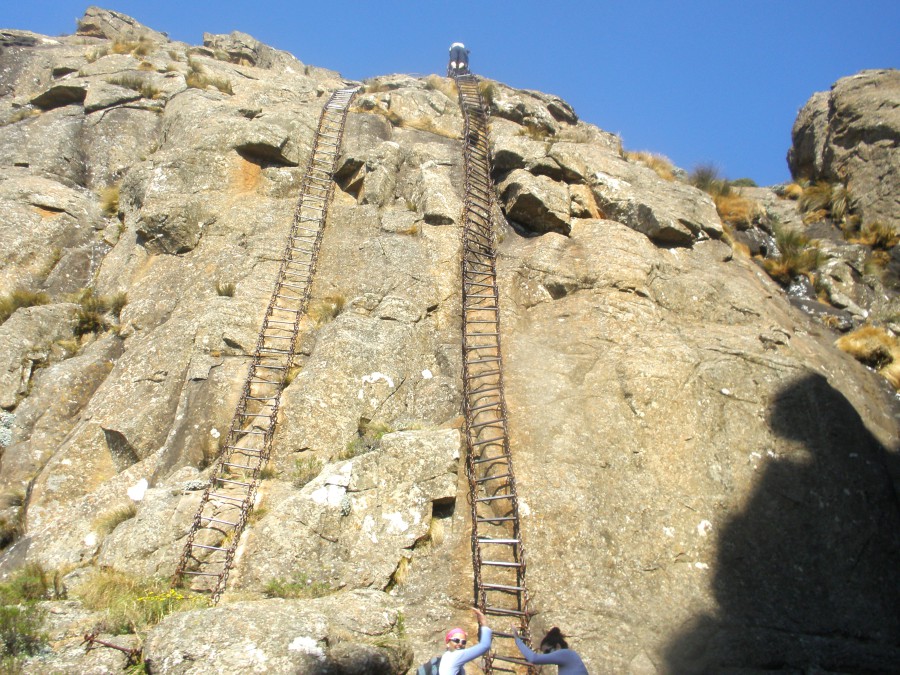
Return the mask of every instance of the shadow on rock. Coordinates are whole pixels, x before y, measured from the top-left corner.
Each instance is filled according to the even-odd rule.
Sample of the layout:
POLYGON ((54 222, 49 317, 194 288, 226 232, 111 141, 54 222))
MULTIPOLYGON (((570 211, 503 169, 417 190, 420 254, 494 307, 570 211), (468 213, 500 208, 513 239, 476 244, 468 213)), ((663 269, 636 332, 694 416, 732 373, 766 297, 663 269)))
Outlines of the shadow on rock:
POLYGON ((900 506, 893 478, 898 476, 897 458, 875 439, 850 403, 821 376, 810 375, 785 388, 772 403, 769 422, 777 437, 774 448, 747 449, 762 454, 761 476, 744 510, 730 518, 721 532, 713 582, 719 612, 696 617, 670 644, 665 655, 669 673, 899 673, 900 665, 900 506))

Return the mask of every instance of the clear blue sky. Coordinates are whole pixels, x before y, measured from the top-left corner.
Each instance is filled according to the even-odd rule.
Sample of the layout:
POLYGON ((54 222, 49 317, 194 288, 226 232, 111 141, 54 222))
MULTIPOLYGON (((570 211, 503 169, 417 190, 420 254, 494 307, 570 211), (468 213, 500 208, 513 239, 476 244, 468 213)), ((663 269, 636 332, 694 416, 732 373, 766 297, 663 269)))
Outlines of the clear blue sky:
MULTIPOLYGON (((459 39, 470 47, 472 71, 510 85, 555 94, 570 102, 582 119, 621 135, 627 149, 660 152, 688 171, 700 163, 715 163, 727 178, 751 177, 761 184, 772 184, 789 179, 785 158, 796 113, 814 91, 826 90, 837 79, 867 68, 900 68, 900 0, 756 0, 749 2, 702 0, 680 2, 556 0, 485 1, 284 1, 112 0, 104 6, 127 14, 177 40, 200 45, 203 32, 224 33, 241 30, 270 45, 290 52, 303 62, 336 70, 352 80, 395 72, 444 73, 448 44, 459 39)), ((71 33, 88 3, 69 0, 1 0, 0 28, 19 28, 50 35, 71 33)))

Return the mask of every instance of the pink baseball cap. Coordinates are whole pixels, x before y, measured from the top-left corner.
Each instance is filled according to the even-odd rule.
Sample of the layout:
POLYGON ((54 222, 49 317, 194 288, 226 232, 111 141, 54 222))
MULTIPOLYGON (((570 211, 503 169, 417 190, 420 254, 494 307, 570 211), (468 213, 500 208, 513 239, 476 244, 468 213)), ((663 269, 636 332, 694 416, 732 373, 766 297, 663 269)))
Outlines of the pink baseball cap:
POLYGON ((468 636, 463 629, 459 628, 451 628, 446 634, 445 638, 445 642, 449 642, 453 637, 460 637, 464 639, 468 636))

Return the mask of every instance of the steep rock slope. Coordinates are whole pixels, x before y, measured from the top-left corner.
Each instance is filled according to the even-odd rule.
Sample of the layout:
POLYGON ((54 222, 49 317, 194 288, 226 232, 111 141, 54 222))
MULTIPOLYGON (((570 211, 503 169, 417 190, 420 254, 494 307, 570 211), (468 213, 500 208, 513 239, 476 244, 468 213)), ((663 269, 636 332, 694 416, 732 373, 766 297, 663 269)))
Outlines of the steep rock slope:
MULTIPOLYGON (((706 672, 730 668, 886 672, 900 651, 896 570, 900 557, 895 406, 880 379, 831 346, 832 333, 790 306, 775 282, 721 241, 723 226, 708 195, 623 158, 618 139, 582 121, 557 97, 490 84, 484 89, 491 110, 503 335, 512 446, 522 499, 535 632, 560 624, 593 672, 706 672)), ((11 496, 5 521, 20 524, 1 562, 6 572, 27 561, 63 571, 72 592, 106 566, 144 578, 172 574, 217 445, 227 428, 276 272, 319 111, 341 79, 241 35, 206 36, 204 48, 175 43, 121 15, 91 7, 75 36, 54 39, 6 30, 0 62, 0 199, 4 204, 2 290, 46 291, 49 304, 18 309, 0 328, 0 375, 11 435, 0 462, 0 482, 11 496), (138 498, 136 514, 104 535, 97 518, 138 498), (86 308, 84 288, 95 298, 126 298, 121 309, 86 308)), ((401 672, 438 651, 445 627, 466 621, 472 599, 465 482, 460 475, 460 220, 462 201, 461 115, 449 80, 392 76, 369 82, 351 112, 296 373, 287 389, 261 507, 242 544, 229 592, 220 608, 170 616, 149 633, 144 653, 152 672, 213 672, 252 667, 290 673, 326 658, 340 672, 401 672), (315 601, 263 599, 268 583, 295 578, 334 592, 315 601)), ((77 649, 88 617, 76 605, 58 609, 51 651, 29 667, 103 672, 100 656, 77 649)))

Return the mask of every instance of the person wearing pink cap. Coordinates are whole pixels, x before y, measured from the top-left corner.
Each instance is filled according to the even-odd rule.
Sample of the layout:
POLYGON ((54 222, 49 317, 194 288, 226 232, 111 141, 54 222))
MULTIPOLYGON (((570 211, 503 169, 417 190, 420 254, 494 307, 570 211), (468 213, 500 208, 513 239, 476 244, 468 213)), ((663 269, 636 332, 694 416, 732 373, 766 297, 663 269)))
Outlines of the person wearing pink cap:
POLYGON ((466 649, 467 639, 466 632, 460 628, 454 628, 448 631, 445 637, 447 651, 442 656, 439 669, 439 675, 465 675, 465 663, 472 661, 483 655, 490 649, 492 638, 492 632, 486 623, 486 617, 480 610, 473 608, 479 626, 480 634, 479 644, 466 649))

